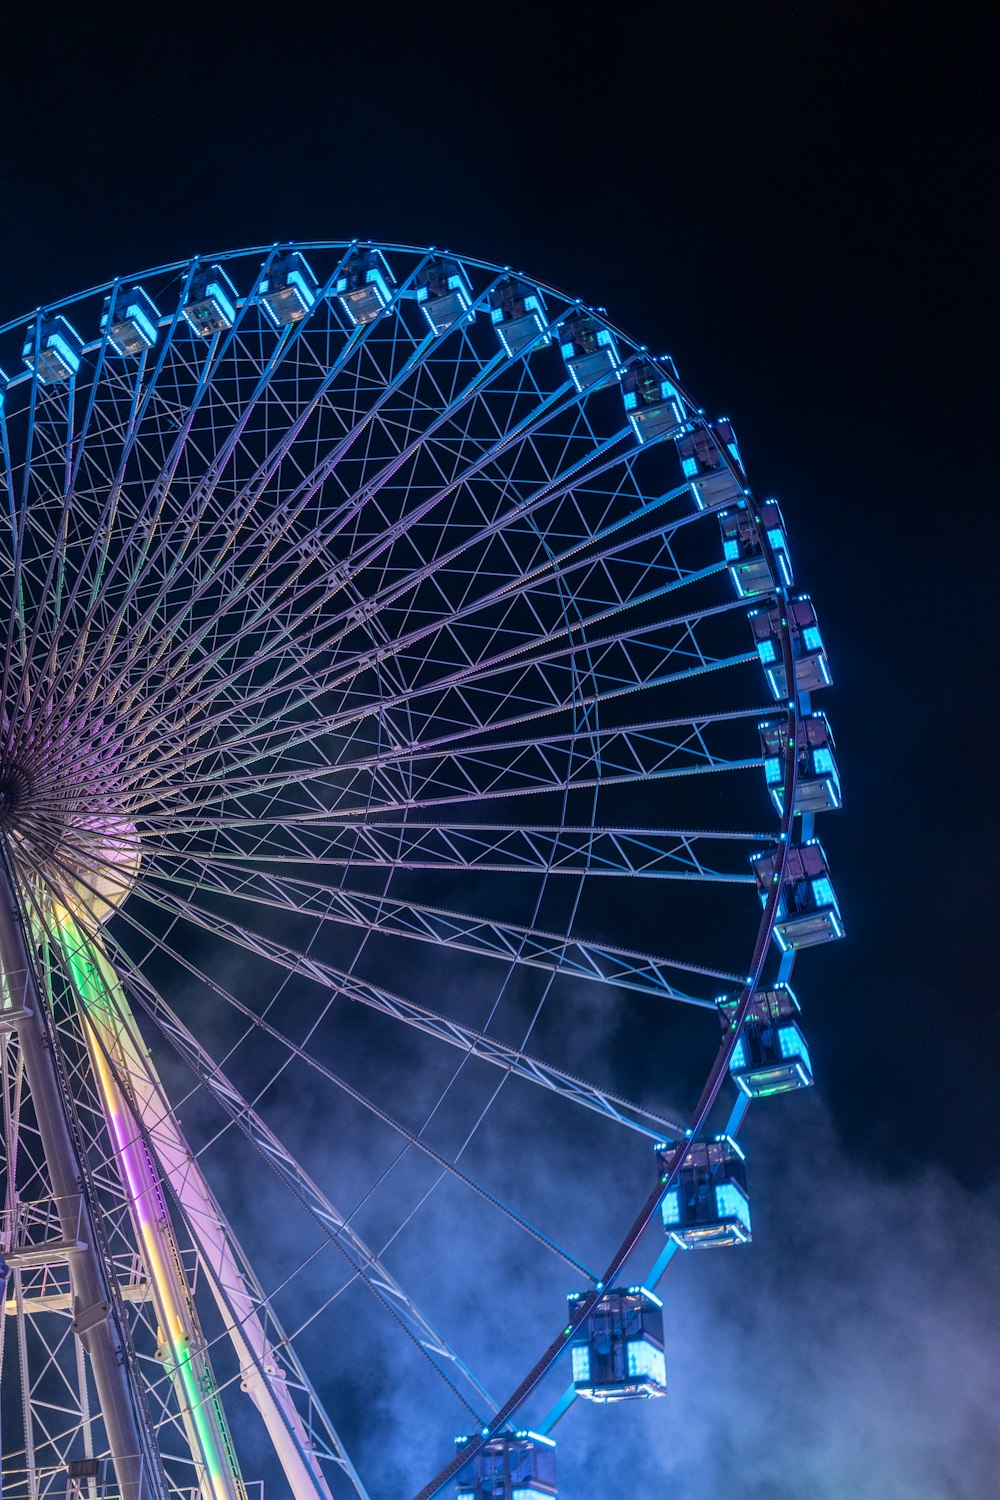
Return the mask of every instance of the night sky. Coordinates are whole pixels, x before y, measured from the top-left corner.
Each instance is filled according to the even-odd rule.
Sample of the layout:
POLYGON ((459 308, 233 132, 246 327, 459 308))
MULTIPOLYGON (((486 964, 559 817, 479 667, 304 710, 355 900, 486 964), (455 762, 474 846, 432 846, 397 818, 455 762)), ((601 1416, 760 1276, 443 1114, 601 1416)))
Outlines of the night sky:
POLYGON ((996 735, 990 642, 998 554, 991 468, 996 363, 986 349, 993 281, 988 209, 996 186, 985 110, 992 43, 961 4, 937 10, 875 4, 605 6, 599 19, 568 7, 411 5, 158 8, 155 23, 111 6, 40 8, 5 36, 0 189, 3 213, 0 321, 117 275, 202 252, 289 239, 360 237, 440 246, 525 270, 596 305, 655 351, 669 351, 700 401, 733 419, 754 488, 782 500, 800 580, 816 601, 837 685, 822 701, 837 737, 846 807, 821 827, 849 938, 803 961, 795 975, 819 1086, 806 1105, 784 1101, 757 1139, 772 1165, 762 1190, 772 1243, 750 1280, 735 1254, 711 1276, 699 1265, 684 1304, 691 1339, 670 1402, 666 1446, 635 1458, 636 1484, 619 1492, 598 1463, 565 1487, 566 1500, 613 1500, 620 1494, 710 1496, 987 1500, 1000 1492, 995 1407, 999 1345, 990 1360, 986 1330, 998 1320, 996 1130, 995 845, 988 832, 996 735), (775 1374, 769 1397, 741 1377, 763 1346, 775 1374), (706 1409, 705 1366, 716 1372, 719 1404, 706 1409))

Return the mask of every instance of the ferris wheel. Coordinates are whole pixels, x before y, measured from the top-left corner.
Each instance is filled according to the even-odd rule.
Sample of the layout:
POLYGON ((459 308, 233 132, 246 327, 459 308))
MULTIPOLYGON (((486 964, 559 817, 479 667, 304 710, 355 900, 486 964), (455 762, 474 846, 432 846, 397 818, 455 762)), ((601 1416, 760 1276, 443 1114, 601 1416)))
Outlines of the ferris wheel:
POLYGON ((0 1405, 5 1499, 242 1500, 260 1489, 301 1499, 556 1496, 553 1429, 571 1406, 662 1396, 669 1380, 658 1286, 675 1251, 745 1244, 752 1225, 740 1126, 751 1099, 811 1085, 811 1064, 789 978, 797 950, 839 938, 844 929, 814 818, 841 805, 832 733, 811 698, 832 680, 814 607, 796 588, 781 509, 752 495, 732 426, 697 407, 669 358, 651 356, 596 310, 508 269, 440 252, 350 241, 237 251, 126 276, 0 328, 5 523, 0 561, 0 1079, 5 1177, 0 1405))

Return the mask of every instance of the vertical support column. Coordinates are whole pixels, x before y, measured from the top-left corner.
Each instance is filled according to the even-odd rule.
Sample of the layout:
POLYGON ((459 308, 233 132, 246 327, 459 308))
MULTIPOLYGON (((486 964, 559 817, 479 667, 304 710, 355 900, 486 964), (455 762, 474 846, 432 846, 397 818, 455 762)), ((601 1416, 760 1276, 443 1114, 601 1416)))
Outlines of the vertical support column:
POLYGON ((171 1379, 188 1442, 199 1469, 202 1500, 247 1500, 204 1336, 183 1271, 158 1172, 132 1119, 136 1099, 123 1096, 122 1088, 134 1090, 137 1058, 126 1055, 123 1023, 124 995, 119 999, 113 973, 83 936, 69 910, 54 908, 54 933, 72 977, 93 1072, 105 1111, 133 1227, 149 1273, 151 1293, 160 1329, 162 1361, 171 1379))
POLYGON ((158 1500, 159 1484, 140 1430, 121 1336, 113 1315, 103 1264, 97 1249, 90 1207, 83 1194, 82 1170, 67 1118, 45 1018, 6 861, 0 855, 0 962, 17 1019, 13 1017, 64 1241, 84 1241, 69 1257, 75 1331, 89 1357, 121 1500, 158 1500))
MULTIPOLYGON (((169 1331, 174 1316, 179 1322, 183 1351, 174 1358, 179 1371, 201 1359, 205 1363, 196 1384, 202 1394, 202 1431, 195 1435, 211 1487, 207 1500, 247 1500, 233 1454, 230 1475, 226 1460, 232 1449, 221 1406, 215 1432, 208 1430, 213 1409, 205 1395, 216 1387, 198 1320, 174 1253, 160 1180, 170 1181, 240 1365, 243 1386, 260 1412, 295 1500, 331 1500, 330 1492, 304 1426, 229 1243, 228 1231, 198 1165, 169 1109, 155 1068, 139 1037, 122 983, 99 943, 85 937, 67 910, 56 921, 60 945, 71 971, 98 1083, 115 1128, 123 1177, 137 1220, 137 1232, 146 1249, 154 1298, 162 1298, 161 1326, 169 1331), (162 1255, 149 1240, 154 1234, 167 1236, 162 1255), (154 1169, 138 1126, 142 1126, 159 1170, 154 1169), (235 1496, 221 1488, 225 1482, 235 1487, 235 1496), (151 1216, 146 1201, 159 1205, 151 1216), (128 1102, 121 1097, 121 1088, 128 1089, 128 1102)), ((362 1494, 360 1481, 345 1454, 339 1460, 362 1494)), ((181 1388, 181 1411, 194 1404, 181 1388)))

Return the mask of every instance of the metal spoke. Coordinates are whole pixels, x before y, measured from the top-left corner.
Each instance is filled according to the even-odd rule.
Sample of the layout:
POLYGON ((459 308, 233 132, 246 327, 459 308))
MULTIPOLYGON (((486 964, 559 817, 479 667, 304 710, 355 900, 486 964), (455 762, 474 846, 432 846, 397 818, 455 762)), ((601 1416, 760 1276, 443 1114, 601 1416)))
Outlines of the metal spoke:
MULTIPOLYGON (((313 957, 176 895, 169 903, 158 901, 193 924, 299 976, 327 988, 332 987, 338 995, 385 1014, 496 1067, 527 1080, 656 1140, 679 1129, 678 1122, 558 1069, 486 1035, 313 957)), ((161 950, 220 993, 220 987, 196 970, 179 949, 161 941, 161 950)), ((293 1050, 311 1066, 322 1071, 322 1066, 264 1021, 254 1018, 266 1033, 293 1050)), ((251 1019, 254 1013, 232 994, 221 991, 227 1002, 251 1019)))
POLYGON ((282 911, 294 911, 371 932, 407 938, 569 976, 714 1009, 714 1003, 688 994, 671 984, 666 973, 679 966, 664 957, 573 938, 562 934, 413 902, 405 902, 266 869, 227 871, 218 859, 211 863, 192 855, 198 887, 203 894, 223 896, 282 911))

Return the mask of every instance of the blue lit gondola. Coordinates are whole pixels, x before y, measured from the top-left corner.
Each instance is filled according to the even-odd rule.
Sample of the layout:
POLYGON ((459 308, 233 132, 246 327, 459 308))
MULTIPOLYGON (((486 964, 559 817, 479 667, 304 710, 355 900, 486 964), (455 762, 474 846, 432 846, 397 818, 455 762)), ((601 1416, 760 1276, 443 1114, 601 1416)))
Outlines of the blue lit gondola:
POLYGON ((276 329, 301 320, 317 302, 318 283, 306 259, 299 252, 289 252, 275 257, 259 289, 258 298, 265 315, 276 329))
MULTIPOLYGON (((820 711, 799 717, 796 734, 798 757, 794 812, 798 815, 812 814, 839 809, 842 805, 839 774, 834 754, 834 740, 825 715, 820 711)), ((758 726, 763 754, 766 783, 779 814, 783 811, 784 760, 787 741, 787 723, 783 720, 763 722, 758 726)))
MULTIPOLYGON (((552 1439, 531 1431, 523 1430, 491 1438, 458 1474, 455 1500, 531 1500, 535 1497, 556 1497, 555 1445, 552 1439)), ((455 1440, 460 1449, 473 1440, 466 1435, 455 1440)))
POLYGON ((377 248, 355 250, 344 262, 334 288, 335 294, 353 327, 372 322, 390 305, 396 283, 385 256, 377 248))
POLYGON ((748 615, 757 651, 773 696, 780 702, 788 697, 788 688, 781 647, 782 618, 787 620, 794 666, 795 684, 798 691, 812 692, 832 684, 832 678, 814 607, 809 596, 804 594, 789 600, 784 604, 749 611, 748 615))
POLYGON ((794 579, 782 515, 776 501, 769 500, 759 507, 759 519, 764 528, 772 551, 773 565, 761 542, 752 502, 742 501, 733 509, 722 512, 719 517, 724 557, 728 564, 730 574, 739 598, 772 591, 779 585, 790 586, 794 579))
MULTIPOLYGON (((829 871, 823 849, 816 838, 788 847, 774 930, 774 940, 781 951, 813 946, 844 937, 844 931, 839 905, 829 877, 829 871)), ((750 857, 762 903, 766 898, 776 877, 778 850, 774 849, 750 857)))
POLYGON ((675 384, 663 369, 649 360, 638 360, 626 368, 622 375, 622 387, 624 406, 637 440, 642 443, 665 437, 675 437, 690 425, 685 405, 675 384))
POLYGON ((724 418, 714 423, 699 427, 677 439, 677 449, 683 473, 698 508, 703 509, 735 500, 744 494, 743 467, 738 444, 730 422, 724 418), (735 465, 735 472, 728 459, 735 465))
POLYGON ((58 384, 70 380, 79 370, 84 345, 84 341, 64 316, 53 316, 42 319, 37 331, 33 325, 29 330, 22 349, 22 358, 27 367, 36 373, 41 384, 58 384))
POLYGON ((157 340, 159 312, 152 300, 141 286, 128 288, 119 287, 115 294, 105 299, 100 324, 101 332, 107 331, 107 345, 122 357, 136 357, 153 348, 157 340))
POLYGON ((215 264, 199 269, 192 278, 187 301, 182 309, 185 320, 194 333, 206 338, 232 327, 235 321, 238 298, 234 285, 221 266, 215 264))
POLYGON ((547 321, 545 303, 539 290, 521 279, 511 276, 494 288, 489 297, 490 317, 498 337, 507 355, 511 358, 532 347, 543 347, 551 342, 551 336, 545 332, 547 321))
POLYGON ((472 303, 471 286, 463 266, 455 258, 439 257, 432 260, 420 270, 415 278, 416 298, 433 333, 440 336, 465 316, 472 303))
MULTIPOLYGON (((664 1229, 681 1249, 724 1247, 747 1243, 751 1240, 751 1220, 743 1152, 729 1136, 718 1136, 712 1141, 691 1141, 686 1151, 677 1177, 664 1196, 661 1211, 664 1229)), ((674 1143, 666 1142, 657 1147, 661 1170, 665 1172, 674 1143)))
MULTIPOLYGON (((571 1344, 572 1377, 577 1394, 596 1403, 666 1395, 662 1308, 660 1300, 641 1286, 605 1291, 575 1334, 571 1344)), ((589 1294, 579 1293, 568 1298, 571 1318, 579 1302, 589 1294)))
POLYGON ((558 329, 560 349, 569 374, 578 392, 590 388, 596 389, 614 383, 619 377, 620 360, 617 345, 610 330, 591 314, 577 311, 562 321, 558 329))
MULTIPOLYGON (((762 1097, 811 1087, 814 1081, 809 1054, 799 1023, 799 1005, 792 991, 785 984, 777 984, 773 990, 757 992, 751 999, 730 1060, 730 1074, 741 1090, 750 1097, 762 1097)), ((718 1002, 724 1035, 730 1031, 739 997, 721 997, 718 1002)))

